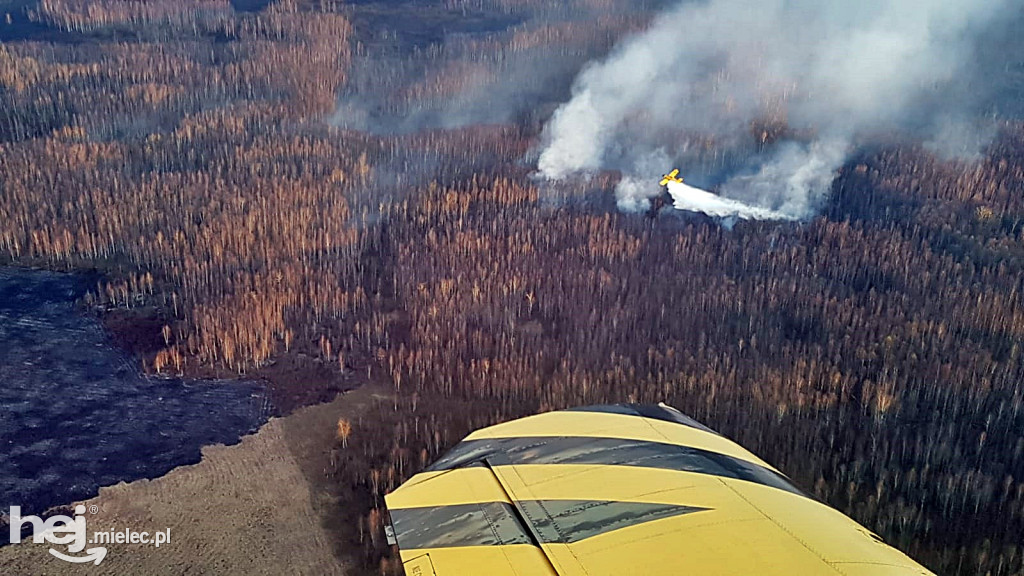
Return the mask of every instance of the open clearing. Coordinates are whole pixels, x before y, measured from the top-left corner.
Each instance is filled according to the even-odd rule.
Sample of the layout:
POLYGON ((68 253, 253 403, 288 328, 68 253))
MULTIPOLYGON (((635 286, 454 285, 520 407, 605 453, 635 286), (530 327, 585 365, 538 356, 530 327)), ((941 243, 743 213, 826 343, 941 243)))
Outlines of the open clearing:
POLYGON ((322 478, 334 441, 337 418, 352 418, 387 396, 384 389, 368 386, 343 395, 326 404, 303 408, 286 417, 272 419, 255 434, 244 437, 237 446, 205 446, 201 463, 177 468, 164 477, 101 488, 98 496, 83 503, 100 508, 96 515, 86 515, 89 532, 113 529, 141 531, 171 530, 171 543, 158 548, 137 544, 108 545, 108 556, 99 566, 70 564, 50 556, 47 546, 25 542, 0 548, 0 562, 4 574, 21 576, 66 574, 117 575, 225 574, 270 575, 288 574, 341 575, 346 572, 338 535, 324 527, 332 524, 326 514, 337 507, 322 478))

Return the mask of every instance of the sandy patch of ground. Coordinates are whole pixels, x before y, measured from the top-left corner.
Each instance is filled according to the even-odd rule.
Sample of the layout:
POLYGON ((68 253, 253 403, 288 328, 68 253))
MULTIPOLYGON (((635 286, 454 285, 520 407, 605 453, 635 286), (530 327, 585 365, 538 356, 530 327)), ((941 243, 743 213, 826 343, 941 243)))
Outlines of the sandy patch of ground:
POLYGON ((89 531, 130 528, 136 531, 171 530, 171 542, 158 548, 139 544, 107 544, 108 556, 99 566, 70 564, 48 554, 49 546, 28 542, 0 547, 0 574, 16 576, 79 574, 100 575, 144 574, 149 575, 216 574, 275 575, 345 575, 344 553, 328 512, 337 509, 337 498, 331 495, 323 473, 328 468, 338 417, 355 418, 374 403, 387 398, 385 390, 368 385, 322 405, 303 408, 284 418, 276 418, 234 446, 212 446, 204 448, 201 463, 178 468, 160 478, 101 488, 98 496, 83 503, 99 507, 96 515, 86 514, 89 531))

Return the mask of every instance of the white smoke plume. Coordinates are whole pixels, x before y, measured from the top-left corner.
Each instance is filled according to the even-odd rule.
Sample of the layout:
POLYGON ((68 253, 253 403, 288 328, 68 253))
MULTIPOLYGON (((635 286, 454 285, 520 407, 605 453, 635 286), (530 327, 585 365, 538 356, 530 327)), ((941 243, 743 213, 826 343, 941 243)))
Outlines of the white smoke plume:
MULTIPOLYGON (((731 205, 734 215, 781 215, 798 220, 813 214, 847 155, 863 136, 902 128, 928 136, 950 133, 943 127, 970 125, 971 94, 957 83, 970 68, 975 41, 1008 6, 1010 0, 735 0, 711 0, 699 2, 685 1, 656 19, 647 31, 624 41, 605 60, 588 65, 575 80, 572 99, 559 108, 546 127, 538 168, 544 177, 560 180, 573 174, 609 168, 622 170, 625 175, 617 191, 620 208, 639 209, 661 189, 638 180, 655 178, 674 166, 666 162, 651 172, 653 160, 672 159, 686 176, 689 162, 724 196, 717 211, 731 205), (757 123, 784 127, 782 143, 770 142, 765 131, 758 144, 757 123), (753 210, 742 209, 728 198, 753 210)), ((673 187, 676 205, 689 209, 710 199, 692 194, 692 188, 673 187)), ((962 133, 965 142, 977 137, 967 130, 962 133)), ((956 150, 964 145, 946 143, 943 147, 956 150)))

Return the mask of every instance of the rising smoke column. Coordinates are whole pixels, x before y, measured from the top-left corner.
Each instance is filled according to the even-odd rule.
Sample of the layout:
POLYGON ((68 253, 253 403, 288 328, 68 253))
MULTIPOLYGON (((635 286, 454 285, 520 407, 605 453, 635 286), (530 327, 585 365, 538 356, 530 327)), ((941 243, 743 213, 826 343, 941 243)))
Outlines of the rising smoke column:
POLYGON ((647 31, 624 41, 605 60, 589 64, 576 79, 571 100, 559 108, 545 129, 545 145, 537 164, 542 176, 557 180, 576 173, 615 167, 626 174, 617 192, 620 206, 626 209, 641 207, 637 200, 658 194, 658 186, 637 184, 658 174, 647 171, 653 157, 680 157, 665 138, 664 126, 709 138, 722 147, 749 145, 751 122, 766 118, 779 120, 801 137, 755 154, 720 185, 721 193, 741 202, 799 218, 810 216, 860 135, 899 128, 930 135, 951 124, 963 124, 972 114, 970 94, 954 87, 971 61, 975 39, 1007 8, 1008 0, 861 0, 711 0, 707 2, 684 2, 655 20, 647 31))

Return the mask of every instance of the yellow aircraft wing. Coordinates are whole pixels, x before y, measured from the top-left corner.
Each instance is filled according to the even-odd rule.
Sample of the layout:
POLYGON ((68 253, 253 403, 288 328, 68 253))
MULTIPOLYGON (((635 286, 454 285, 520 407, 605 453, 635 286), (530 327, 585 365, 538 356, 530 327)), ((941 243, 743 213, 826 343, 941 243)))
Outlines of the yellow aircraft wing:
POLYGON ((622 575, 792 576, 798 575, 873 576, 929 575, 933 574, 841 513, 801 493, 782 474, 745 449, 666 405, 607 405, 544 413, 476 431, 424 471, 386 497, 393 532, 408 576, 529 575, 573 576, 622 575))

